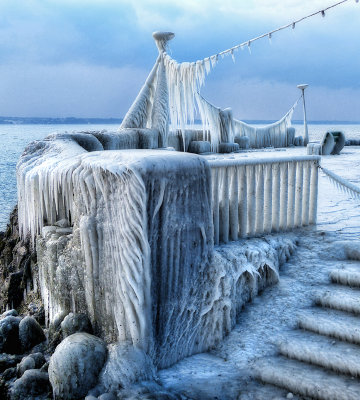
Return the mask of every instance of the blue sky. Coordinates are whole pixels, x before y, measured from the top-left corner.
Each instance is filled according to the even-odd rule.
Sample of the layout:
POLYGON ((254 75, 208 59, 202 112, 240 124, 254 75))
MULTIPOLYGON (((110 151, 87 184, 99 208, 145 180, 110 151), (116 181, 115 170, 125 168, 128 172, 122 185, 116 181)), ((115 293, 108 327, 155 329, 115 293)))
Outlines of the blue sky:
MULTIPOLYGON (((181 0, 141 0, 135 1, 115 0, 0 0, 0 115, 15 116, 35 116, 122 117, 131 104, 156 59, 157 51, 150 33, 157 30, 172 30, 176 35, 171 44, 171 55, 179 61, 193 61, 213 54, 332 4, 336 0, 215 0, 211 1, 181 0)), ((305 82, 311 84, 306 92, 309 120, 360 120, 360 3, 351 0, 326 13, 326 17, 316 16, 296 26, 295 30, 288 29, 273 36, 271 44, 266 38, 253 44, 251 55, 247 50, 236 52, 236 63, 229 57, 225 58, 208 77, 203 93, 211 102, 223 108, 231 106, 237 119, 277 119, 283 115, 300 94, 295 85, 305 82)), ((300 106, 294 117, 300 119, 302 115, 300 106)))

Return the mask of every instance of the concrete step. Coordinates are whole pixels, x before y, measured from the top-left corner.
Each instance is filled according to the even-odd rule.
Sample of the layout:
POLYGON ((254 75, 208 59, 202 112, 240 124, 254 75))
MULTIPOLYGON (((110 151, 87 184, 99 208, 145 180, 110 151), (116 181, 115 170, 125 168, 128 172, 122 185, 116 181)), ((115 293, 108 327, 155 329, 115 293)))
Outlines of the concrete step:
POLYGON ((299 314, 298 321, 298 326, 303 329, 319 334, 332 337, 355 344, 360 344, 360 318, 350 314, 335 310, 318 308, 317 306, 299 314))
POLYGON ((353 287, 360 287, 360 268, 348 268, 348 267, 344 269, 336 269, 331 271, 330 274, 330 278, 332 282, 353 287))
POLYGON ((293 393, 319 400, 360 400, 360 382, 350 377, 336 374, 315 366, 305 364, 301 362, 280 357, 273 357, 259 360, 254 367, 255 377, 262 382, 284 388, 293 393))
POLYGON ((345 374, 355 377, 360 377, 360 346, 355 345, 319 335, 313 334, 309 332, 299 331, 295 331, 295 334, 291 334, 286 340, 278 344, 279 353, 285 357, 312 364, 328 369, 338 373, 345 374))
POLYGON ((343 287, 338 285, 331 286, 326 290, 319 291, 315 293, 315 303, 320 306, 348 312, 358 314, 360 314, 360 289, 353 289, 349 287, 343 287))

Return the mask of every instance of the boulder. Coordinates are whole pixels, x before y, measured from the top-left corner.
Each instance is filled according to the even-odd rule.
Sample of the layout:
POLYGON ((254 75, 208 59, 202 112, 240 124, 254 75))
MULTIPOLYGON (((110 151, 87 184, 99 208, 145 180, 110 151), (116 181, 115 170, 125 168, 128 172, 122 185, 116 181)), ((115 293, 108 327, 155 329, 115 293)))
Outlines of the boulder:
POLYGON ((17 368, 17 376, 20 377, 23 375, 26 370, 35 369, 35 361, 32 357, 26 356, 28 357, 24 357, 18 365, 17 368))
POLYGON ((21 353, 21 344, 19 338, 19 325, 21 318, 12 316, 8 316, 0 321, 0 353, 19 354, 21 353))
POLYGON ((11 310, 6 311, 1 315, 1 319, 2 319, 8 316, 12 316, 17 317, 18 315, 17 311, 15 309, 11 309, 11 310))
POLYGON ((79 332, 65 338, 56 349, 50 360, 49 367, 49 378, 53 389, 54 397, 60 400, 80 399, 84 398, 91 388, 96 384, 98 376, 104 364, 107 352, 105 343, 99 338, 84 332, 79 332))
POLYGON ((105 393, 101 395, 97 398, 100 400, 117 400, 117 398, 114 394, 110 393, 105 393))
POLYGON ((62 332, 64 338, 73 334, 77 332, 83 332, 92 333, 92 328, 91 323, 87 315, 85 314, 79 314, 69 313, 64 319, 61 324, 61 328, 62 332))
POLYGON ((37 321, 32 317, 28 316, 21 320, 19 327, 19 336, 22 347, 25 351, 30 349, 36 345, 46 340, 46 338, 43 330, 37 321))
POLYGON ((7 369, 14 367, 21 361, 21 356, 14 355, 10 354, 9 354, 4 353, 0 354, 0 373, 1 373, 7 369))
POLYGON ((44 355, 41 353, 33 353, 28 356, 24 357, 18 365, 17 368, 17 376, 20 377, 23 375, 26 370, 33 369, 39 369, 46 361, 44 355))
POLYGON ((104 387, 107 392, 115 391, 121 388, 128 387, 135 382, 140 381, 146 381, 155 379, 156 373, 152 362, 149 356, 145 352, 138 348, 127 342, 122 342, 109 345, 109 354, 108 359, 100 375, 100 384, 104 387))
POLYGON ((35 369, 31 369, 26 371, 25 371, 21 378, 17 379, 14 383, 10 391, 10 400, 33 400, 35 396, 46 395, 51 389, 48 374, 35 369))

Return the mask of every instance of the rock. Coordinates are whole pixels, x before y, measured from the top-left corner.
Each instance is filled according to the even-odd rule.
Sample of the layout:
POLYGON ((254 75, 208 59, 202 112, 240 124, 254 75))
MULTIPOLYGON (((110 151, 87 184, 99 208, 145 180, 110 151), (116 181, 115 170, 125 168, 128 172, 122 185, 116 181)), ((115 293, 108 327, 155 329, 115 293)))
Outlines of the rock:
POLYGON ((24 357, 17 367, 17 376, 20 377, 23 375, 26 370, 35 369, 35 361, 32 357, 26 356, 28 357, 24 357))
POLYGON ((1 319, 2 319, 8 316, 14 316, 14 317, 18 316, 18 314, 16 310, 14 309, 10 309, 12 310, 9 310, 5 312, 1 315, 1 319))
POLYGON ((35 362, 35 369, 37 369, 43 366, 46 362, 45 358, 43 354, 39 352, 35 353, 33 353, 28 356, 32 358, 33 358, 35 362))
MULTIPOLYGON (((17 368, 16 367, 12 367, 5 370, 2 375, 2 379, 5 379, 3 380, 8 381, 16 377, 17 372, 17 368)), ((0 397, 1 399, 1 395, 0 397)))
POLYGON ((21 356, 14 355, 10 354, 9 354, 4 353, 0 354, 0 373, 1 373, 7 369, 14 367, 21 361, 21 356))
POLYGON ((77 314, 69 313, 64 319, 61 324, 61 328, 63 335, 64 338, 73 334, 77 332, 83 332, 92 333, 92 327, 89 319, 87 315, 85 314, 77 314))
POLYGON ((92 395, 88 395, 90 396, 87 396, 86 395, 85 400, 98 400, 98 398, 92 395))
POLYGON ((54 397, 57 399, 66 400, 83 398, 96 383, 98 375, 105 362, 106 356, 106 344, 99 338, 84 332, 79 332, 65 338, 56 349, 50 360, 49 367, 49 378, 53 389, 54 397))
POLYGON ((286 397, 286 399, 293 399, 294 397, 294 395, 290 392, 289 392, 286 397))
POLYGON ((101 395, 97 398, 100 400, 116 400, 117 398, 114 394, 110 393, 105 393, 101 395))
POLYGON ((13 307, 18 307, 21 303, 23 299, 23 290, 21 286, 24 270, 22 269, 16 272, 10 273, 7 283, 5 287, 5 291, 7 296, 7 304, 11 305, 13 307))
POLYGON ((43 330, 37 321, 32 317, 28 316, 21 320, 19 327, 19 336, 21 343, 22 347, 25 351, 30 349, 36 345, 46 340, 46 338, 43 330))
POLYGON ((65 312, 61 312, 55 316, 54 321, 50 324, 48 332, 48 339, 49 343, 48 346, 50 353, 54 352, 56 347, 59 345, 62 339, 62 335, 61 324, 67 314, 65 312))
POLYGON ((47 394, 51 389, 48 374, 35 369, 32 369, 25 371, 21 378, 17 379, 14 383, 10 391, 10 400, 27 400, 34 399, 34 396, 38 396, 43 394, 47 394))
POLYGON ((120 388, 129 386, 133 383, 139 381, 146 381, 155 379, 155 369, 149 356, 145 352, 140 349, 135 347, 130 343, 124 342, 109 345, 109 354, 108 359, 102 371, 101 372, 99 381, 101 384, 108 392, 117 390, 120 388))
POLYGON ((0 353, 17 354, 21 354, 21 344, 19 338, 19 325, 21 318, 12 316, 8 316, 0 321, 0 353))
POLYGON ((44 372, 48 372, 49 362, 45 362, 41 368, 40 367, 40 371, 44 372))

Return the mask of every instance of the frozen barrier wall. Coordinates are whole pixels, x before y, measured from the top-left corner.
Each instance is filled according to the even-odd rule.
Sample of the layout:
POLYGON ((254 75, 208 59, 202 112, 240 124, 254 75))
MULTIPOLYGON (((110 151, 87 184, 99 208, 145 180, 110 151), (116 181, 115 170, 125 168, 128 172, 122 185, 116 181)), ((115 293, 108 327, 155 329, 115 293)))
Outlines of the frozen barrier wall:
POLYGON ((269 159, 237 160, 232 159, 224 160, 209 160, 212 176, 212 202, 214 229, 214 244, 224 243, 241 238, 258 236, 268 233, 290 230, 294 228, 316 223, 318 182, 318 169, 320 157, 316 156, 269 159))
POLYGON ((22 235, 31 234, 37 245, 40 287, 48 322, 52 322, 59 313, 84 312, 88 314, 96 332, 108 342, 129 341, 147 352, 158 367, 164 368, 189 355, 209 349, 230 332, 243 305, 266 285, 276 281, 279 265, 292 253, 293 241, 280 237, 276 239, 257 239, 253 242, 234 243, 214 249, 213 242, 214 235, 211 199, 211 171, 207 159, 196 155, 160 150, 101 150, 117 140, 111 134, 107 139, 105 132, 102 137, 91 135, 56 135, 29 145, 18 164, 19 218, 22 235), (70 219, 70 226, 66 226, 65 219, 70 219))

